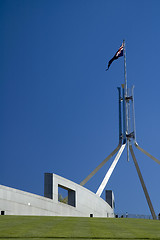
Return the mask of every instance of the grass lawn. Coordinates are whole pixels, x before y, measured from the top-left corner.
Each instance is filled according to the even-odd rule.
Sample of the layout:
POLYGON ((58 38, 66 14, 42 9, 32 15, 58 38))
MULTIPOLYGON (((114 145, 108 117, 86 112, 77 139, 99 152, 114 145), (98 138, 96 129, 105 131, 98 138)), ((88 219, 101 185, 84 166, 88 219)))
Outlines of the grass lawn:
POLYGON ((41 240, 46 239, 85 239, 148 239, 160 239, 160 221, 153 220, 135 219, 126 219, 121 218, 117 219, 101 218, 91 218, 57 217, 18 216, 0 216, 0 240, 5 239, 33 239, 41 240))

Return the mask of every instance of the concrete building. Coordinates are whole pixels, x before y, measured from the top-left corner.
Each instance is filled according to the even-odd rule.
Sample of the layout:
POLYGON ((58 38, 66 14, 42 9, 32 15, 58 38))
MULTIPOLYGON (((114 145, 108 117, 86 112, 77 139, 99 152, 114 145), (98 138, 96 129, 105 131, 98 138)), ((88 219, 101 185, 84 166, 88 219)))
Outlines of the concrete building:
POLYGON ((19 190, 12 188, 0 185, 0 211, 1 215, 30 215, 53 216, 66 216, 89 217, 114 217, 114 198, 113 193, 110 192, 106 199, 109 196, 109 204, 101 198, 94 193, 76 183, 55 174, 45 173, 44 190, 44 197, 19 190), (64 189, 67 193, 67 203, 59 202, 59 193, 60 189, 64 189))

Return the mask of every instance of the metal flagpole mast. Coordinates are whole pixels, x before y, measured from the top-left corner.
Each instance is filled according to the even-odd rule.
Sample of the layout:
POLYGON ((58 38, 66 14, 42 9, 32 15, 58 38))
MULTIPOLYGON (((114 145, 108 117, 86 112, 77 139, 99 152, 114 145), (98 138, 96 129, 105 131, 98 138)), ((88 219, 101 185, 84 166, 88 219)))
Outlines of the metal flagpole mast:
MULTIPOLYGON (((128 94, 127 77, 126 64, 126 51, 125 44, 125 40, 123 40, 124 56, 124 81, 125 79, 124 87, 125 95, 123 101, 125 101, 125 105, 126 109, 125 113, 126 115, 126 133, 125 133, 127 136, 128 132, 128 104, 127 100, 128 102, 127 98, 128 94)), ((127 159, 129 162, 129 140, 127 137, 127 159)), ((125 135, 124 137, 126 137, 125 135)))
POLYGON ((122 84, 122 96, 121 95, 121 88, 119 87, 118 86, 119 100, 119 143, 118 145, 109 156, 92 171, 80 184, 82 186, 88 182, 104 165, 113 155, 117 153, 117 154, 114 160, 106 174, 96 193, 99 197, 100 197, 105 188, 105 187, 109 180, 117 164, 126 145, 127 143, 127 159, 129 162, 129 150, 130 152, 132 157, 143 189, 148 205, 152 215, 153 219, 156 219, 156 215, 150 198, 145 184, 133 150, 132 145, 132 141, 134 141, 134 146, 160 165, 160 161, 147 152, 139 146, 136 140, 135 114, 134 105, 134 87, 132 87, 131 96, 129 90, 129 89, 127 85, 127 81, 126 60, 126 55, 125 40, 123 40, 123 43, 112 59, 108 62, 108 71, 109 67, 114 60, 119 58, 120 56, 124 56, 124 84, 122 84), (131 107, 130 100, 132 103, 132 110, 131 112, 131 107), (123 118, 123 128, 122 125, 122 116, 123 118), (131 120, 130 116, 132 112, 132 118, 131 120), (123 50, 123 55, 122 53, 123 50))
POLYGON ((124 71, 125 85, 125 95, 127 95, 127 78, 126 65, 126 53, 125 44, 125 40, 123 40, 124 54, 124 71))

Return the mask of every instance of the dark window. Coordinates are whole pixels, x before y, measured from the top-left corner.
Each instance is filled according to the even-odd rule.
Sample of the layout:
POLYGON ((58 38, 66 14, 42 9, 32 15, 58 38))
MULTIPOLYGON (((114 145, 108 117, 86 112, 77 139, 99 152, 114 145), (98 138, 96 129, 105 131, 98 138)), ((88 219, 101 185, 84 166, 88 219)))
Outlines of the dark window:
POLYGON ((76 207, 76 194, 74 193, 77 193, 73 190, 61 185, 58 185, 58 201, 72 206, 75 207, 76 207))

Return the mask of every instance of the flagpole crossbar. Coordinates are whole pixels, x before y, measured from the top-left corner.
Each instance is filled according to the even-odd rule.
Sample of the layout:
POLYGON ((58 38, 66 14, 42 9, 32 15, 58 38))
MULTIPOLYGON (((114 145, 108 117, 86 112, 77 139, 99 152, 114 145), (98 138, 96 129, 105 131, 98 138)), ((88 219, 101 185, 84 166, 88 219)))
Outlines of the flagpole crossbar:
POLYGON ((130 99, 131 101, 133 99, 131 95, 130 97, 125 97, 125 99, 128 103, 130 99))
POLYGON ((124 56, 124 84, 117 88, 118 89, 119 107, 119 142, 118 146, 114 149, 110 155, 106 158, 79 184, 82 186, 84 186, 114 155, 117 154, 105 176, 96 193, 100 197, 106 186, 119 160, 127 144, 127 161, 129 161, 129 153, 130 151, 137 173, 143 190, 153 219, 157 219, 152 203, 150 198, 145 184, 132 147, 132 143, 134 143, 134 146, 143 153, 159 164, 160 164, 160 161, 139 146, 136 140, 136 130, 135 119, 134 96, 134 85, 131 89, 131 94, 129 94, 129 90, 127 84, 126 60, 125 41, 123 41, 122 45, 111 60, 109 61, 107 70, 108 70, 113 61, 117 59, 122 56, 124 56))
POLYGON ((135 137, 135 136, 134 132, 129 133, 131 134, 126 134, 126 136, 128 139, 132 139, 130 138, 134 139, 135 137))

